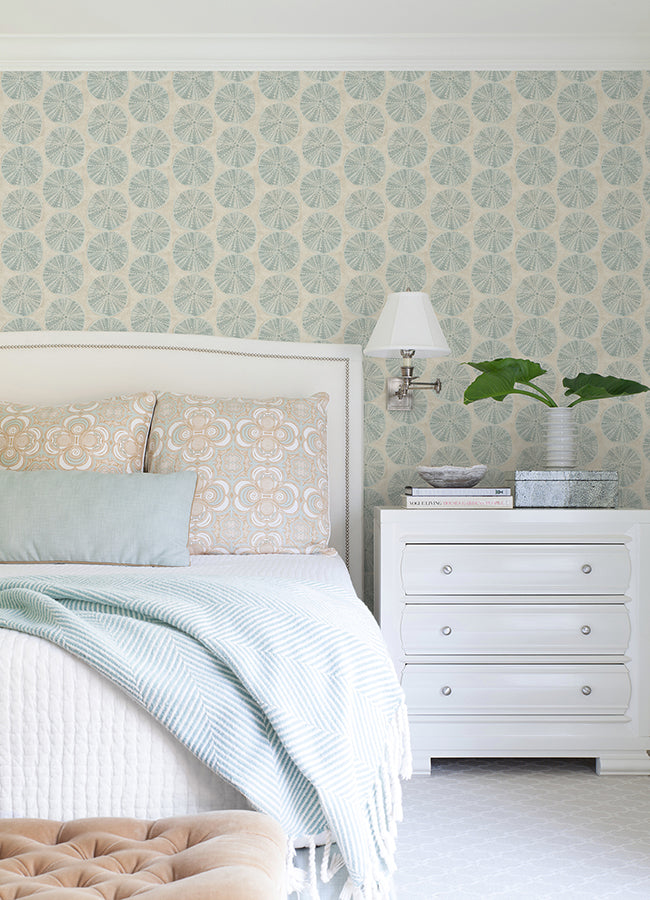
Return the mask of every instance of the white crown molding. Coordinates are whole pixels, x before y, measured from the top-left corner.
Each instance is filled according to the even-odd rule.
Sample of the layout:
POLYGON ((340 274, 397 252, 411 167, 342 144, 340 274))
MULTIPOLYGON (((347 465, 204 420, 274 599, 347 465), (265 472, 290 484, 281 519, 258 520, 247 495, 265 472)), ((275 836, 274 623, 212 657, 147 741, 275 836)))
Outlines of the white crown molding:
POLYGON ((499 34, 291 35, 287 34, 163 35, 0 35, 0 69, 9 70, 136 70, 140 69, 183 70, 353 70, 554 69, 561 70, 650 69, 650 33, 633 34, 545 34, 499 34))

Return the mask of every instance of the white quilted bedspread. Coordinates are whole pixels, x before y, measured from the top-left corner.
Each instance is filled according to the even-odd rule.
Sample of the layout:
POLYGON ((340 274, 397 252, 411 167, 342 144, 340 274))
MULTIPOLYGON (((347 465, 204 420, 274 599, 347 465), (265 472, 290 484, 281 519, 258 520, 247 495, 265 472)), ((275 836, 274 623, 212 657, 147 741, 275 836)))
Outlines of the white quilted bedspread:
MULTIPOLYGON (((153 818, 224 808, 247 808, 247 800, 231 785, 210 771, 132 700, 90 668, 55 645, 32 636, 0 628, 0 816, 64 818, 117 815, 153 818)), ((293 578, 306 581, 329 581, 352 588, 344 564, 339 557, 313 556, 193 557, 191 575, 235 574, 293 578)), ((2 566, 2 574, 90 573, 102 571, 100 566, 2 566)))
POLYGON ((245 799, 230 785, 211 772, 157 722, 115 686, 57 646, 32 636, 0 630, 0 682, 9 687, 0 692, 0 816, 39 817, 63 819, 116 814, 147 818, 247 806, 245 799))

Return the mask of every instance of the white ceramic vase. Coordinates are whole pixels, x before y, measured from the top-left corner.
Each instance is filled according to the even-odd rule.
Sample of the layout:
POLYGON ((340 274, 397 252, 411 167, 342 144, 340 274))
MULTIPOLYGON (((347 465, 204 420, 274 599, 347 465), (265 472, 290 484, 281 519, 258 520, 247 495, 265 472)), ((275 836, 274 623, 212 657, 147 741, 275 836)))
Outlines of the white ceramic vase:
POLYGON ((577 427, 575 421, 574 409, 566 407, 550 407, 545 410, 546 416, 545 426, 546 434, 546 444, 545 467, 549 469, 574 469, 577 464, 577 444, 576 439, 577 427))

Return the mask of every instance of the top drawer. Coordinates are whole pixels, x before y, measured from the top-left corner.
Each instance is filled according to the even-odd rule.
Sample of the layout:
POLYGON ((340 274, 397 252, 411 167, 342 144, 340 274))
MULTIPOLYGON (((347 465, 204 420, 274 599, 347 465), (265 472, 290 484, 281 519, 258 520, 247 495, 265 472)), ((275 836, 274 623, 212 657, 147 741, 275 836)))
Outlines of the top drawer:
POLYGON ((411 595, 503 594, 624 594, 630 579, 630 561, 627 547, 623 544, 544 544, 412 543, 404 546, 401 564, 401 577, 404 594, 411 595))

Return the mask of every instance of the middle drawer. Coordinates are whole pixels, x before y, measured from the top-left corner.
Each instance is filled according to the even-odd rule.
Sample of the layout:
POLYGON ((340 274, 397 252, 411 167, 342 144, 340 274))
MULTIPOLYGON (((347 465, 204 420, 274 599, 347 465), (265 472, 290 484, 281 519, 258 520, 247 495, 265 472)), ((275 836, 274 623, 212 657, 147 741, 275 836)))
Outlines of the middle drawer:
POLYGON ((622 655, 628 646, 630 635, 630 621, 627 609, 623 603, 609 604, 459 604, 407 604, 402 607, 401 642, 405 655, 422 656, 448 654, 583 654, 588 655, 603 654, 622 655))

